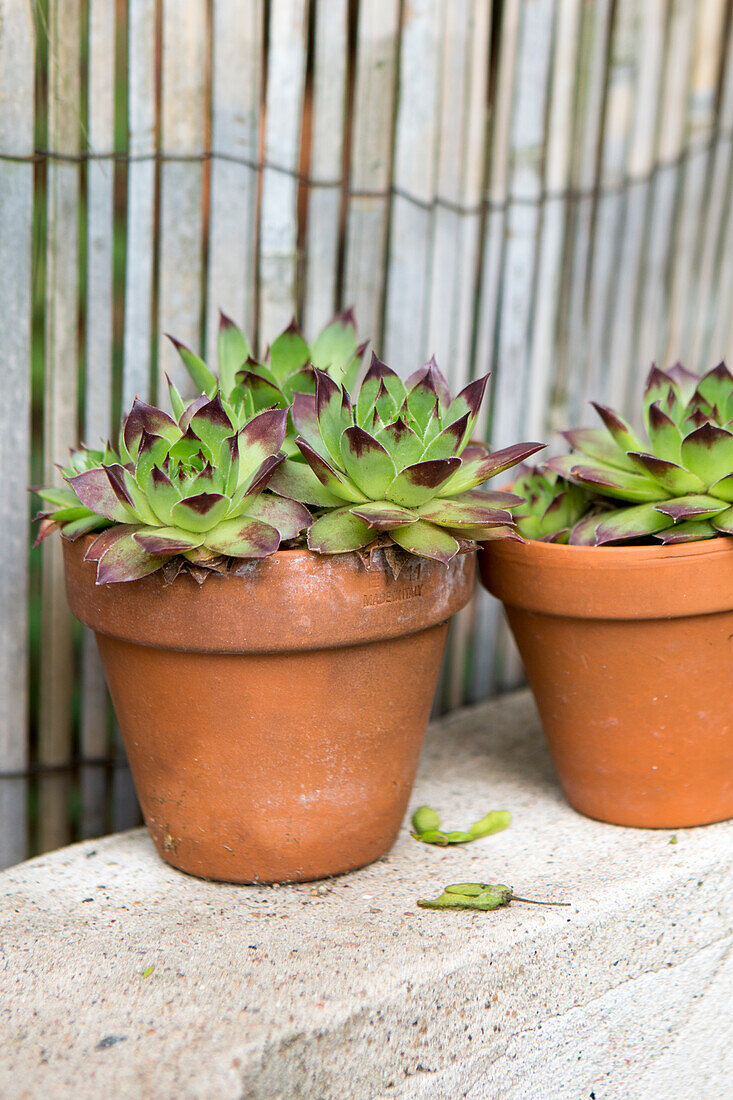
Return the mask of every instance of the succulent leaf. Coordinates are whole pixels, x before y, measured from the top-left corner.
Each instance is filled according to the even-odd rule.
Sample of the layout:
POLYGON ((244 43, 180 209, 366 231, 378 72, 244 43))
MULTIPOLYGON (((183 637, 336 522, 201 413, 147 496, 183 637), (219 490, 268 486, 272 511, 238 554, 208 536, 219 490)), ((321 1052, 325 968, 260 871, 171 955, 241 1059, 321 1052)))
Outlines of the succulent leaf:
POLYGON ((166 334, 178 353, 198 392, 204 392, 209 398, 216 392, 217 380, 204 361, 187 347, 170 334, 166 334))
POLYGON ((600 462, 621 469, 633 472, 637 471, 637 467, 618 446, 608 432, 601 429, 573 429, 561 433, 573 450, 600 462))
POLYGON ((733 535, 733 506, 727 508, 716 516, 711 522, 715 529, 722 534, 726 534, 733 535))
POLYGON ((131 502, 120 498, 120 493, 111 481, 105 469, 99 468, 81 472, 67 480, 77 498, 86 507, 103 518, 116 523, 134 523, 136 518, 131 506, 131 502))
POLYGON ((441 528, 425 520, 421 519, 408 526, 402 526, 391 531, 391 536, 396 543, 409 552, 416 555, 426 557, 447 564, 458 553, 459 544, 454 537, 441 528))
POLYGON ((711 496, 715 497, 726 502, 733 503, 733 472, 732 472, 712 484, 709 489, 711 496))
POLYGON ((596 545, 635 539, 656 533, 672 525, 674 521, 671 517, 664 515, 652 504, 643 504, 634 507, 620 508, 608 512, 596 526, 595 535, 596 545))
POLYGON ((361 426, 367 426, 378 398, 382 390, 387 392, 396 406, 400 406, 404 403, 406 396, 406 389, 399 376, 372 352, 370 365, 359 390, 356 407, 356 423, 361 426))
POLYGON ((351 509, 352 513, 361 519, 375 530, 390 531, 395 528, 416 522, 418 515, 413 511, 383 500, 371 502, 356 506, 351 509))
POLYGON ((280 543, 280 534, 272 525, 247 515, 234 519, 228 519, 217 524, 215 528, 207 533, 204 541, 207 548, 217 553, 238 558, 252 558, 257 559, 265 557, 276 551, 280 543))
POLYGON ((145 550, 134 540, 134 533, 122 528, 116 528, 117 537, 110 541, 97 563, 97 585, 115 583, 141 579, 154 572, 164 564, 166 558, 161 555, 152 555, 145 550))
POLYGON ((520 463, 545 446, 540 443, 523 443, 512 445, 492 453, 481 452, 474 457, 469 457, 465 451, 461 466, 441 488, 438 495, 445 496, 453 496, 474 488, 490 478, 520 463))
POLYGON ((655 501, 659 499, 660 491, 659 483, 641 473, 635 474, 615 468, 577 464, 573 461, 567 475, 554 460, 550 460, 551 467, 581 485, 600 494, 638 503, 655 501))
POLYGON ((677 464, 654 455, 630 452, 635 461, 666 491, 674 495, 699 492, 705 488, 705 483, 693 473, 677 464))
POLYGON ((718 417, 722 420, 729 405, 733 389, 733 376, 724 362, 720 363, 700 379, 696 388, 697 392, 713 407, 718 411, 718 417))
POLYGON ((416 463, 423 456, 424 448, 423 442, 420 438, 406 423, 403 418, 399 417, 391 423, 383 426, 375 434, 375 438, 386 450, 392 459, 397 470, 416 463))
POLYGON ((356 351, 358 342, 356 324, 351 310, 346 310, 336 315, 333 319, 318 335, 311 345, 310 360, 314 367, 328 371, 340 385, 345 366, 350 363, 356 351))
POLYGON ((666 545, 672 545, 703 540, 715 537, 720 533, 709 521, 690 521, 676 522, 672 527, 657 533, 658 540, 666 545))
POLYGON ((485 395, 490 373, 489 373, 469 383, 456 397, 450 404, 443 419, 444 425, 450 425, 468 414, 467 435, 471 431, 478 415, 479 410, 485 395))
MULTIPOLYGON (((437 396, 442 413, 446 413, 451 404, 451 398, 449 386, 445 377, 438 367, 434 355, 429 362, 409 376, 405 383, 405 391, 409 391, 420 383, 425 382, 430 390, 437 396)), ((394 395, 399 404, 402 402, 394 395)), ((450 423, 450 419, 446 418, 446 423, 450 423)), ((470 383, 475 386, 479 383, 470 383)), ((480 406, 480 397, 478 402, 480 406)))
POLYGON ((426 503, 436 495, 440 489, 446 485, 461 464, 461 460, 456 457, 446 459, 422 461, 409 466, 399 472, 386 490, 386 498, 395 503, 407 507, 415 507, 426 503))
POLYGON ((725 510, 725 503, 711 496, 703 494, 687 494, 674 499, 667 500, 656 505, 658 511, 664 515, 670 516, 675 522, 683 520, 693 519, 700 520, 711 519, 725 510))
POLYGON ((347 474, 360 491, 369 499, 381 500, 396 476, 395 466, 385 448, 363 429, 357 426, 351 426, 342 433, 340 450, 343 466, 347 474))
POLYGON ((374 540, 375 534, 369 525, 352 512, 350 508, 344 507, 327 513, 314 521, 308 532, 308 545, 310 549, 323 554, 344 553, 362 548, 374 540))
POLYGON ((338 472, 324 459, 318 454, 303 439, 297 438, 296 443, 306 461, 322 484, 334 495, 344 501, 349 501, 353 503, 363 503, 368 499, 348 477, 345 473, 338 472))
POLYGON ((695 430, 683 440, 681 448, 681 461, 688 470, 695 474, 707 485, 714 483, 733 472, 733 433, 715 424, 708 422, 695 430))
POLYGON ((282 541, 294 539, 312 523, 313 517, 305 506, 293 500, 261 493, 250 503, 246 513, 249 518, 261 520, 277 530, 282 541))
POLYGON ((268 484, 272 491, 285 497, 316 507, 342 507, 344 502, 343 498, 330 491, 316 475, 310 465, 305 462, 286 459, 273 474, 268 484))
POLYGON ((652 404, 648 410, 648 432, 654 455, 663 460, 679 464, 681 460, 682 433, 672 418, 663 411, 658 401, 652 404))
POLYGON ((418 512, 420 518, 441 526, 454 528, 488 526, 501 526, 510 525, 513 520, 512 514, 508 511, 458 499, 454 500, 439 498, 434 499, 419 507, 418 512))
POLYGON ((629 423, 619 414, 610 409, 595 402, 591 402, 604 423, 608 431, 620 449, 625 452, 634 451, 644 451, 644 446, 629 423))
POLYGON ((470 414, 467 412, 438 433, 429 443, 422 456, 422 460, 443 459, 460 455, 467 440, 467 434, 470 429, 470 414))
POLYGON ((171 516, 175 526, 180 527, 189 532, 206 532, 223 520, 228 513, 230 505, 230 499, 223 494, 203 492, 178 501, 171 510, 171 516))
POLYGON ((315 408, 318 433, 326 448, 330 460, 338 465, 342 459, 341 439, 344 432, 352 423, 350 402, 344 402, 344 396, 339 386, 325 373, 315 369, 316 383, 315 408))
POLYGON ((196 548, 202 544, 203 536, 174 527, 160 527, 152 529, 146 528, 138 530, 132 534, 132 539, 150 555, 176 554, 196 548))
POLYGON ((302 369, 309 361, 311 357, 311 352, 296 323, 293 319, 288 327, 274 340, 269 349, 268 358, 271 371, 281 386, 289 377, 302 369))
POLYGON ((217 341, 217 354, 219 373, 219 383, 224 393, 228 395, 235 386, 237 372, 242 368, 244 363, 250 358, 251 352, 248 342, 243 334, 232 320, 221 311, 217 341))

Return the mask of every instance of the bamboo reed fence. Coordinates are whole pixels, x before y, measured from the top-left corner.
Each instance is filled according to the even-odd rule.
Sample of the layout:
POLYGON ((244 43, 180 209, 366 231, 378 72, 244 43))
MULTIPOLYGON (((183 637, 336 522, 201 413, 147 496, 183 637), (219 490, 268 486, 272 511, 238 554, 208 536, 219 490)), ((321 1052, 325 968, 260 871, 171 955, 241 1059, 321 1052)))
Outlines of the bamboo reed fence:
MULTIPOLYGON (((138 813, 93 642, 68 616, 57 539, 30 553, 30 484, 52 478, 68 443, 104 436, 136 394, 155 400, 164 369, 185 387, 176 358, 160 334, 170 331, 201 351, 212 351, 219 306, 241 323, 260 347, 295 314, 311 334, 337 309, 353 304, 363 334, 404 375, 434 353, 456 387, 491 369, 490 399, 481 429, 497 446, 519 438, 543 438, 580 416, 590 395, 632 410, 649 363, 682 359, 701 369, 733 353, 733 40, 731 0, 68 0, 0 0, 0 452, 3 561, 0 613, 0 867, 68 841, 136 823, 138 813)), ((436 706, 453 708, 517 683, 521 670, 494 603, 481 592, 453 624, 436 706)))

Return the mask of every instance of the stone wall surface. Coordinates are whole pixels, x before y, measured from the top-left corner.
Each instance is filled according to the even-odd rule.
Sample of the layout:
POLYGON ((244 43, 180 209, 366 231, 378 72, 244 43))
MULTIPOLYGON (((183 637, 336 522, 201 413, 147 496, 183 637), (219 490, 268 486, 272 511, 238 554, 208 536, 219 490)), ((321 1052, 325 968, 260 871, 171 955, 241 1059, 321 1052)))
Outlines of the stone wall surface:
POLYGON ((170 869, 158 859, 143 829, 77 845, 18 866, 0 875, 0 1097, 9 1100, 138 1100, 245 1100, 425 1098, 611 1100, 662 1096, 675 1100, 733 1096, 733 823, 672 832, 623 829, 587 820, 568 808, 556 784, 530 697, 522 693, 454 715, 430 728, 413 802, 433 805, 449 825, 464 826, 492 809, 510 809, 515 820, 507 831, 460 848, 438 849, 414 842, 406 823, 391 854, 371 867, 333 881, 285 887, 239 887, 201 882, 170 869), (448 881, 505 881, 527 897, 571 900, 569 909, 517 905, 491 913, 437 913, 416 909, 416 898, 434 896, 448 881))

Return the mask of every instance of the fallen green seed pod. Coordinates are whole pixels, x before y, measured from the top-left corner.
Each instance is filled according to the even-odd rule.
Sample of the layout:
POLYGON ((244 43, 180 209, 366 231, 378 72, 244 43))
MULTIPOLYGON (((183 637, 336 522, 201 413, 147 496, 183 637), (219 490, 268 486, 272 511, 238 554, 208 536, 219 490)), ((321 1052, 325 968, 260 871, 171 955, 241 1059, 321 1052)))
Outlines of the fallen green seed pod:
POLYGON ((427 806, 420 806, 415 812, 412 819, 412 824, 416 833, 420 834, 439 829, 440 825, 440 819, 436 811, 427 806))
POLYGON ((496 833, 506 828, 511 823, 511 814, 507 811, 491 811, 483 818, 471 825, 468 831, 463 830, 445 831, 440 828, 440 817, 431 807, 421 806, 415 812, 412 819, 413 831, 411 835, 417 840, 438 846, 465 843, 496 833))
POLYGON ((447 846, 449 842, 448 835, 436 829, 431 829, 421 833, 413 832, 412 835, 414 838, 423 842, 437 846, 447 846))
POLYGON ((542 905, 566 906, 570 904, 565 902, 541 901, 519 897, 515 895, 512 888, 503 884, 469 883, 459 883, 446 886, 443 893, 435 899, 421 899, 416 902, 419 907, 431 909, 467 909, 489 911, 508 905, 513 901, 542 905))
POLYGON ((501 884, 469 884, 450 884, 439 897, 434 899, 422 899, 417 902, 418 907, 434 909, 470 909, 484 911, 489 911, 509 904, 513 896, 511 888, 501 884))
POLYGON ((509 812, 505 811, 491 811, 482 819, 471 826, 470 829, 471 838, 475 839, 493 834, 507 828, 511 821, 511 816, 509 812))

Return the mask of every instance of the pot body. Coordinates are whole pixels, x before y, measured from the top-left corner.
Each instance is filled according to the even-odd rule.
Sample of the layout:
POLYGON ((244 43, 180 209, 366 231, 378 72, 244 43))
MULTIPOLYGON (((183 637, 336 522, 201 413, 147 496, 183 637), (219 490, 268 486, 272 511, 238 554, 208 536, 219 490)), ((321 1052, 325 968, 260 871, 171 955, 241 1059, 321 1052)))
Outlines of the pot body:
POLYGON ((243 577, 211 575, 200 588, 190 576, 180 576, 167 588, 159 573, 135 582, 97 587, 94 564, 83 562, 84 542, 65 545, 67 589, 72 612, 94 630, 146 823, 161 857, 180 869, 202 877, 233 882, 305 881, 355 869, 383 855, 394 841, 407 806, 430 710, 450 616, 470 598, 475 568, 474 554, 458 558, 447 568, 421 558, 408 563, 396 580, 386 571, 367 571, 354 554, 325 558, 304 550, 282 551, 250 566, 243 577))
POLYGON ((563 790, 572 806, 588 816, 620 825, 672 828, 704 824, 733 817, 733 539, 723 538, 668 547, 583 548, 546 543, 492 543, 480 552, 481 577, 488 590, 502 600, 530 682, 563 790))

